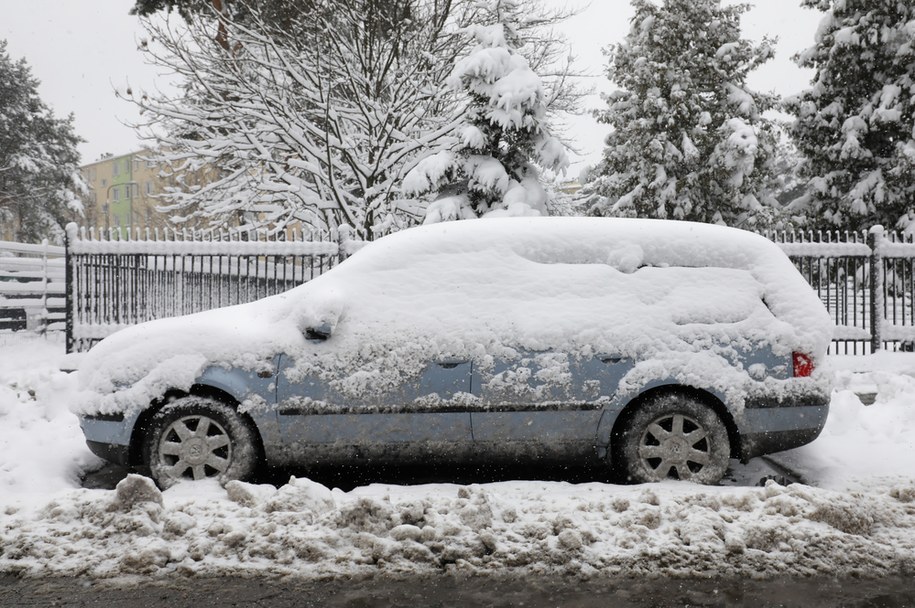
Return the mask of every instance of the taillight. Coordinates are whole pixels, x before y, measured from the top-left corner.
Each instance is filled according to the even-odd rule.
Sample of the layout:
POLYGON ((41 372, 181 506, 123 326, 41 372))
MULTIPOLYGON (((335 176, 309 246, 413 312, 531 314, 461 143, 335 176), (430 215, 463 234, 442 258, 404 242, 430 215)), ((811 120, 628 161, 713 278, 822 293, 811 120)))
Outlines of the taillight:
POLYGON ((815 367, 813 360, 809 355, 795 351, 792 355, 793 363, 793 373, 794 377, 808 377, 812 375, 815 367))

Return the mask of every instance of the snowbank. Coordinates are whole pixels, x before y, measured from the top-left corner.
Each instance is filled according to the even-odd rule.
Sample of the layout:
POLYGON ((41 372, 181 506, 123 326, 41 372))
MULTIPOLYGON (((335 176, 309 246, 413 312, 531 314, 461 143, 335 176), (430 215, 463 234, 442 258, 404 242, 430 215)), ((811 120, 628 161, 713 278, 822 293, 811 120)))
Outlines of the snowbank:
POLYGON ((279 489, 232 482, 224 489, 212 484, 191 491, 184 485, 160 494, 148 479, 130 475, 113 492, 79 491, 51 501, 36 514, 8 510, 0 529, 0 571, 18 574, 105 577, 132 575, 275 575, 309 577, 448 572, 593 577, 648 575, 757 577, 830 575, 881 576, 911 570, 915 553, 915 486, 910 481, 873 494, 836 492, 795 485, 785 488, 771 482, 766 488, 702 488, 676 483, 645 487, 618 487, 609 485, 515 482, 473 486, 368 486, 349 493, 333 492, 307 481, 295 480, 279 489))
POLYGON ((26 335, 0 334, 0 501, 34 496, 42 501, 48 494, 77 487, 79 474, 89 466, 99 466, 101 461, 88 451, 77 420, 67 408, 76 389, 75 378, 58 370, 65 354, 61 334, 50 334, 48 338, 26 335))

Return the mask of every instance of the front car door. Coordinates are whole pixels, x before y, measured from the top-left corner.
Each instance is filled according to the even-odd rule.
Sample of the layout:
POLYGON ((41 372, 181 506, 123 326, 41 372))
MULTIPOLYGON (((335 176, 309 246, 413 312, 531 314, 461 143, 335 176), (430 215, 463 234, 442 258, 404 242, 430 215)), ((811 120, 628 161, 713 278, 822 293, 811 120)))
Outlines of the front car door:
MULTIPOLYGON (((293 358, 282 357, 277 380, 277 404, 279 431, 284 446, 282 460, 303 465, 364 460, 403 461, 423 461, 431 457, 460 458, 472 451, 471 418, 466 409, 456 404, 471 391, 471 362, 446 359, 430 362, 418 375, 396 386, 367 390, 356 396, 334 388, 335 383, 313 373, 301 374, 293 358)), ((349 370, 330 370, 331 374, 348 374, 349 370)), ((325 343, 313 344, 318 355, 325 343)), ((371 369, 371 365, 361 365, 362 369, 371 369)))

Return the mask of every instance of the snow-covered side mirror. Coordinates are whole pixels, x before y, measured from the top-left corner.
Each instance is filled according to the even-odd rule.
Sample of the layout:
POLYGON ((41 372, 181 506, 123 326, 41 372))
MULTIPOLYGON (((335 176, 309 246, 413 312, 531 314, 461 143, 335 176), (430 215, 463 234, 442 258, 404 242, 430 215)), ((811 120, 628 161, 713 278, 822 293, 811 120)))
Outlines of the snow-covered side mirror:
POLYGON ((323 342, 331 337, 341 317, 344 306, 344 298, 334 288, 308 294, 304 301, 297 324, 307 340, 314 342, 323 342))
POLYGON ((333 334, 333 325, 328 322, 324 322, 317 325, 306 327, 305 332, 305 338, 312 342, 322 342, 327 340, 333 334))

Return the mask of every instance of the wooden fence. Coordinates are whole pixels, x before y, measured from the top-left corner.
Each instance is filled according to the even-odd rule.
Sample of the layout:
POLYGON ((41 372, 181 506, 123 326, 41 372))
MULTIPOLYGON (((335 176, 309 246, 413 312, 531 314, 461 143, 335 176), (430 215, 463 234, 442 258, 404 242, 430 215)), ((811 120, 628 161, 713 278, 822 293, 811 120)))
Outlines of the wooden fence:
POLYGON ((28 244, 0 241, 0 331, 13 331, 29 329, 41 332, 64 328, 66 314, 65 301, 65 251, 63 247, 49 245, 46 241, 41 244, 28 244))

